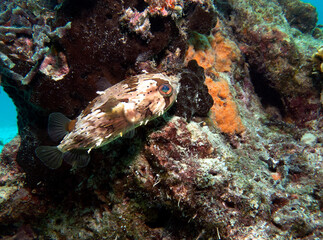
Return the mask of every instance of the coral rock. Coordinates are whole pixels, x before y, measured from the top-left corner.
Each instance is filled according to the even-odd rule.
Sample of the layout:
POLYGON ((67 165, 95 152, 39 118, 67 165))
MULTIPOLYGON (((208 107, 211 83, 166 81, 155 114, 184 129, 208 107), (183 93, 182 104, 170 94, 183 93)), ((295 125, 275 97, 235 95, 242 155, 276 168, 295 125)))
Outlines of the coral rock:
POLYGON ((196 61, 189 61, 187 68, 183 69, 183 73, 181 75, 180 84, 180 88, 175 106, 176 106, 176 115, 181 116, 187 119, 187 121, 190 121, 194 115, 199 116, 206 116, 210 109, 213 104, 213 100, 211 96, 208 92, 207 86, 203 83, 205 82, 204 69, 197 65, 196 61))
POLYGON ((311 33, 315 27, 317 23, 318 19, 318 14, 316 11, 315 7, 308 3, 305 3, 299 0, 295 1, 296 0, 278 0, 279 3, 284 7, 285 13, 286 18, 290 25, 300 30, 301 32, 306 33, 311 33))

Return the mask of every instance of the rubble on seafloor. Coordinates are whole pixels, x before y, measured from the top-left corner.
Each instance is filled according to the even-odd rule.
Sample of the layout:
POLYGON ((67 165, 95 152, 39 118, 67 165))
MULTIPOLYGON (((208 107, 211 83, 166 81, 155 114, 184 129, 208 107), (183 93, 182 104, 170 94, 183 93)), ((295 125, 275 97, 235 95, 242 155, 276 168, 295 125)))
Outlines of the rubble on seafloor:
POLYGON ((0 64, 1 84, 17 106, 19 135, 3 147, 0 164, 0 239, 242 239, 323 239, 323 175, 322 171, 323 155, 322 87, 323 79, 321 68, 323 32, 316 27, 317 15, 314 7, 297 0, 240 0, 190 0, 78 1, 74 0, 52 1, 17 1, 5 0, 0 4, 0 64), (100 91, 128 77, 143 72, 162 72, 180 76, 181 88, 175 105, 162 116, 137 129, 134 138, 120 138, 99 149, 92 150, 90 163, 86 168, 72 169, 66 164, 56 170, 47 169, 35 155, 34 150, 39 145, 55 145, 47 135, 47 119, 50 112, 60 112, 74 119, 100 91))

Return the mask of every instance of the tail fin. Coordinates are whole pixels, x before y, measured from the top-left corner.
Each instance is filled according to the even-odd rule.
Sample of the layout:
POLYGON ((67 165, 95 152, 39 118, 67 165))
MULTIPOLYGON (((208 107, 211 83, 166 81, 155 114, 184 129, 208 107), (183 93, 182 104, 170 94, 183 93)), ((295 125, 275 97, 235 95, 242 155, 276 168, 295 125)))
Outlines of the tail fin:
POLYGON ((48 167, 52 169, 56 169, 61 166, 63 159, 63 153, 55 146, 39 146, 41 147, 37 147, 35 151, 37 157, 48 167))
POLYGON ((57 112, 56 112, 49 114, 48 123, 48 133, 51 139, 54 141, 58 142, 62 140, 69 132, 69 125, 71 121, 71 120, 61 113, 57 112))

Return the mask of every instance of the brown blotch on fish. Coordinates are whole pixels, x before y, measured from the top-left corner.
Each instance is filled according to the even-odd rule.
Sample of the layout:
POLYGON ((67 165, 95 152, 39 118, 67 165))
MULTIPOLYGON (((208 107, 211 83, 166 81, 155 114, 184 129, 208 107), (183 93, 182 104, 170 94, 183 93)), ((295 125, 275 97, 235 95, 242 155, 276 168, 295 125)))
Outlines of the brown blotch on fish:
POLYGON ((76 120, 71 120, 67 126, 67 131, 70 132, 75 128, 76 120))
POLYGON ((111 99, 110 99, 99 108, 102 112, 106 112, 107 113, 112 112, 113 108, 117 106, 120 102, 120 100, 116 100, 118 99, 112 97, 111 99))

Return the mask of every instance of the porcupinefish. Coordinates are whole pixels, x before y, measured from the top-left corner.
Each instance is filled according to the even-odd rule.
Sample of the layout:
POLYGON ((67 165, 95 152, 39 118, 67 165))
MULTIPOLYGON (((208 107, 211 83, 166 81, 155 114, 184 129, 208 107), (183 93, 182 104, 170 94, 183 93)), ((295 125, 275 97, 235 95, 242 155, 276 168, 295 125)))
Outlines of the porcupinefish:
POLYGON ((55 169, 61 166, 63 160, 75 167, 83 167, 87 165, 90 160, 90 151, 95 148, 99 148, 139 126, 145 124, 149 121, 161 115, 170 108, 173 103, 175 102, 179 86, 177 77, 173 76, 168 76, 161 73, 155 74, 142 74, 131 77, 116 84, 102 92, 97 92, 99 95, 93 100, 88 105, 75 120, 71 120, 60 113, 53 113, 49 115, 48 126, 48 135, 55 141, 60 141, 59 146, 39 146, 35 151, 37 157, 49 168, 55 169))

